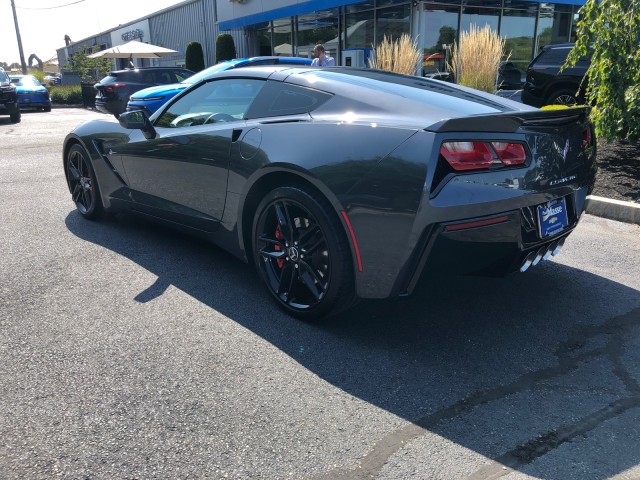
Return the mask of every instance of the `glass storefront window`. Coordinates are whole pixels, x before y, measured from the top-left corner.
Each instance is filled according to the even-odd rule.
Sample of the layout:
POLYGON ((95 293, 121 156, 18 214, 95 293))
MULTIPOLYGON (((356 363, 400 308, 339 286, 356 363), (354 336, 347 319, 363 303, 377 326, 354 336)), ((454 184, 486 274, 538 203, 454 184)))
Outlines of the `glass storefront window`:
POLYGON ((264 22, 264 23, 256 25, 254 30, 255 34, 255 42, 257 43, 258 55, 263 56, 269 56, 273 55, 271 39, 271 26, 270 22, 264 22))
POLYGON ((535 55, 542 49, 546 45, 572 41, 572 7, 569 5, 547 4, 541 4, 536 41, 535 55))
POLYGON ((372 10, 375 6, 375 0, 366 0, 368 1, 363 1, 356 4, 348 5, 345 8, 347 14, 355 13, 367 10, 372 10))
POLYGON ((345 43, 346 43, 345 48, 371 48, 375 41, 374 34, 374 12, 371 11, 354 14, 345 15, 346 38, 345 43))
POLYGON ((437 5, 426 5, 422 17, 422 22, 420 36, 422 38, 423 62, 423 75, 431 73, 441 72, 447 70, 446 64, 448 63, 450 49, 457 38, 458 30, 458 19, 460 7, 449 7, 437 5))
POLYGON ((376 45, 382 42, 385 35, 393 40, 399 39, 403 33, 410 34, 410 6, 407 4, 378 10, 376 18, 376 45))
POLYGON ((337 9, 336 9, 299 16, 297 20, 296 55, 305 58, 313 58, 313 49, 316 44, 323 44, 328 55, 334 57, 338 63, 339 39, 339 18, 337 9))
POLYGON ((293 45, 291 16, 286 18, 275 20, 273 22, 273 55, 289 56, 293 56, 293 45))
POLYGON ((461 32, 470 31, 471 24, 480 29, 484 28, 487 24, 493 31, 498 32, 498 26, 500 13, 500 9, 491 9, 468 7, 463 7, 463 12, 461 18, 461 24, 460 28, 461 32))
POLYGON ((500 30, 500 36, 505 39, 505 53, 509 61, 522 71, 526 70, 526 67, 532 58, 535 28, 535 23, 536 11, 514 10, 504 9, 500 30))

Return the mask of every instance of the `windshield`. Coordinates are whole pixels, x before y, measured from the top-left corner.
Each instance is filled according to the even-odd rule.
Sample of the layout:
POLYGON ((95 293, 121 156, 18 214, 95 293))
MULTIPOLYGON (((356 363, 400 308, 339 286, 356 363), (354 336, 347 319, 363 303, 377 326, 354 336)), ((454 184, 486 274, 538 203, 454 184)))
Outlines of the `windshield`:
POLYGON ((201 71, 183 80, 181 83, 190 85, 194 84, 201 80, 205 78, 209 75, 213 73, 217 73, 223 71, 233 68, 236 64, 241 63, 237 60, 232 60, 219 63, 201 71))
POLYGON ((11 77, 12 84, 13 83, 17 85, 31 87, 34 86, 40 86, 40 83, 34 77, 28 76, 25 76, 21 77, 11 77))

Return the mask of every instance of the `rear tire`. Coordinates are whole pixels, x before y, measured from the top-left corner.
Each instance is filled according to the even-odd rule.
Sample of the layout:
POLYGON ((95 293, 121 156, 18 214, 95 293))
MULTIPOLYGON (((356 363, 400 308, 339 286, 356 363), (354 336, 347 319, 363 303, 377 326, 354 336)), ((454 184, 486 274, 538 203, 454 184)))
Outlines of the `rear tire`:
POLYGON ((285 312, 297 318, 309 321, 336 314, 352 306, 355 299, 353 265, 348 242, 334 209, 321 195, 297 187, 279 187, 267 194, 258 207, 254 217, 252 247, 254 261, 261 277, 274 299, 285 312))
POLYGON ((85 218, 91 220, 98 220, 102 218, 104 214, 104 209, 101 198, 99 187, 89 155, 82 146, 77 144, 72 146, 67 155, 65 166, 67 182, 74 202, 79 213, 85 218))
POLYGON ((13 113, 10 114, 10 119, 12 123, 20 123, 21 121, 21 114, 19 110, 17 112, 13 113))
POLYGON ((566 89, 556 92, 550 96, 548 104, 551 105, 561 105, 572 106, 578 104, 578 99, 574 90, 566 89))

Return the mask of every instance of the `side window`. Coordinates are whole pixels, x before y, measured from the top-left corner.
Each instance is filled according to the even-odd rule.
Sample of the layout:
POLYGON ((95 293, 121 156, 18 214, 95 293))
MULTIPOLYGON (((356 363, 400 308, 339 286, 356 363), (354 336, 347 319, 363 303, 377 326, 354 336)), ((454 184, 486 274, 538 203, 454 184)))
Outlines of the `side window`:
POLYGON ((331 98, 332 94, 308 88, 277 81, 268 81, 266 85, 262 90, 260 94, 247 113, 245 118, 258 118, 309 113, 317 108, 331 98))
POLYGON ((207 124, 226 122, 236 122, 244 119, 250 106, 264 85, 264 80, 234 78, 228 79, 214 80, 201 85, 180 98, 156 120, 155 125, 159 127, 172 128, 182 128, 207 124))
POLYGON ((194 74, 188 71, 180 70, 182 71, 175 72, 176 82, 175 80, 176 83, 181 82, 186 78, 187 78, 194 74))

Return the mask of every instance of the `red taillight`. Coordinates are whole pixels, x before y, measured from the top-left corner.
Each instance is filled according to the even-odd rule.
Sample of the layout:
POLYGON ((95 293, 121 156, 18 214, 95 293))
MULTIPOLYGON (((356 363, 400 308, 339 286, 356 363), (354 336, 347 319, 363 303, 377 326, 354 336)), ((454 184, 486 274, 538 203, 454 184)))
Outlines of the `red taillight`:
POLYGON ((582 148, 585 150, 592 147, 593 145, 593 137, 592 128, 591 126, 587 126, 583 132, 582 137, 582 148))
POLYGON ((520 165, 526 163, 526 153, 523 145, 518 143, 492 142, 491 144, 494 149, 495 150, 499 160, 506 165, 520 165))
POLYGON ((459 171, 488 168, 493 164, 493 155, 486 143, 480 142, 471 142, 457 141, 455 142, 444 142, 441 147, 440 153, 454 169, 459 171))
POLYGON ((104 87, 104 91, 110 92, 114 92, 116 88, 124 87, 127 84, 121 83, 114 83, 116 84, 111 84, 104 87))
POLYGON ((440 153, 451 166, 454 170, 461 171, 483 169, 489 168, 495 165, 502 165, 506 166, 521 165, 526 162, 526 152, 523 144, 518 143, 502 142, 457 141, 456 141, 444 142, 441 147, 440 153))

